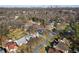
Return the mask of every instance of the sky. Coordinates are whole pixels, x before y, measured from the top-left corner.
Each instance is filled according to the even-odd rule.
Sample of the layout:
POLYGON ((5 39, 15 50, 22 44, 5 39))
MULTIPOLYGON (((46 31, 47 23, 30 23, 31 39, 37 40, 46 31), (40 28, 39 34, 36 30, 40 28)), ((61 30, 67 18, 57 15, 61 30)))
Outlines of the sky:
POLYGON ((9 5, 51 5, 53 1, 54 0, 0 0, 0 5, 6 5, 4 4, 9 5))
POLYGON ((30 5, 31 7, 34 6, 34 7, 37 7, 37 6, 43 6, 46 7, 46 6, 50 6, 50 5, 61 5, 61 8, 63 5, 69 6, 69 5, 72 6, 72 5, 77 5, 73 7, 76 7, 77 6, 78 7, 79 4, 79 0, 0 0, 0 8, 2 5, 3 7, 9 6, 10 7, 11 6, 11 7, 14 7, 14 6, 27 6, 28 8, 30 5), (45 5, 47 5, 45 6, 45 5))

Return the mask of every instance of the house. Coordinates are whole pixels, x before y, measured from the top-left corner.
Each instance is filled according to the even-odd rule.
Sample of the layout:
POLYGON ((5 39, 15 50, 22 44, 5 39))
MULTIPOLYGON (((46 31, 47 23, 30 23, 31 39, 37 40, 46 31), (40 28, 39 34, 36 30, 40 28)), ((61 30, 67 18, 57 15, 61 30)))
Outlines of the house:
POLYGON ((38 29, 35 31, 41 35, 43 34, 44 30, 45 29, 39 28, 41 29, 38 29))
POLYGON ((15 18, 15 20, 19 18, 20 17, 16 15, 15 18))
POLYGON ((70 24, 64 22, 62 23, 57 23, 56 28, 58 30, 64 30, 67 26, 68 25, 70 24))
POLYGON ((35 38, 36 36, 33 34, 29 34, 31 35, 26 35, 21 38, 17 40, 14 41, 18 44, 17 45, 21 46, 23 44, 29 43, 28 42, 31 38, 35 38))
POLYGON ((48 21, 49 24, 52 23, 54 24, 56 21, 57 20, 51 19, 49 20, 48 21))
POLYGON ((5 44, 5 46, 6 50, 10 53, 16 53, 16 51, 18 47, 16 43, 17 42, 10 41, 9 42, 5 44))
POLYGON ((49 24, 48 26, 47 24, 45 28, 48 30, 52 30, 54 27, 55 29, 54 24, 49 24))
POLYGON ((22 44, 26 44, 30 38, 29 38, 26 36, 23 37, 19 39, 14 41, 18 44, 17 45, 21 46, 22 44))
POLYGON ((61 51, 65 53, 66 52, 67 54, 69 49, 70 43, 67 39, 63 38, 65 39, 59 41, 59 43, 55 46, 53 47, 56 49, 61 51))
POLYGON ((33 29, 37 29, 42 27, 41 26, 36 24, 33 24, 32 27, 33 29))

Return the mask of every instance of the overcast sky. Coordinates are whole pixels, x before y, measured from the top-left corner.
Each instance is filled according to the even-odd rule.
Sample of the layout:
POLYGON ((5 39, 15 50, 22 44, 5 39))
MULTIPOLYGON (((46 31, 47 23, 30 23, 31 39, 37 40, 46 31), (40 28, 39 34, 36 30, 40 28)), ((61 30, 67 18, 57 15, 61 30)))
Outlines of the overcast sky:
POLYGON ((0 0, 0 6, 4 6, 9 5, 9 6, 13 5, 11 6, 18 5, 16 6, 20 5, 23 6, 21 5, 25 6, 24 5, 30 6, 29 5, 33 6, 44 5, 67 5, 65 6, 70 5, 79 5, 79 0, 0 0))

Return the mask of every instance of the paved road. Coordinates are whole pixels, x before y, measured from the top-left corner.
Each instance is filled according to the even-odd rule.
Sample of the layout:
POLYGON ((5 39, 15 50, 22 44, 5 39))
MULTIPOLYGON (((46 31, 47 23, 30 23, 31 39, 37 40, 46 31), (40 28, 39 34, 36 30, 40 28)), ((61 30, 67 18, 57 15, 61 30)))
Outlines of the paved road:
POLYGON ((37 53, 41 52, 39 50, 40 48, 45 46, 47 44, 48 40, 47 39, 38 46, 36 46, 33 52, 37 53))
POLYGON ((45 47, 43 46, 47 45, 48 41, 48 39, 51 39, 50 35, 47 39, 38 46, 36 46, 33 52, 36 53, 40 53, 39 49, 42 47, 45 47))

